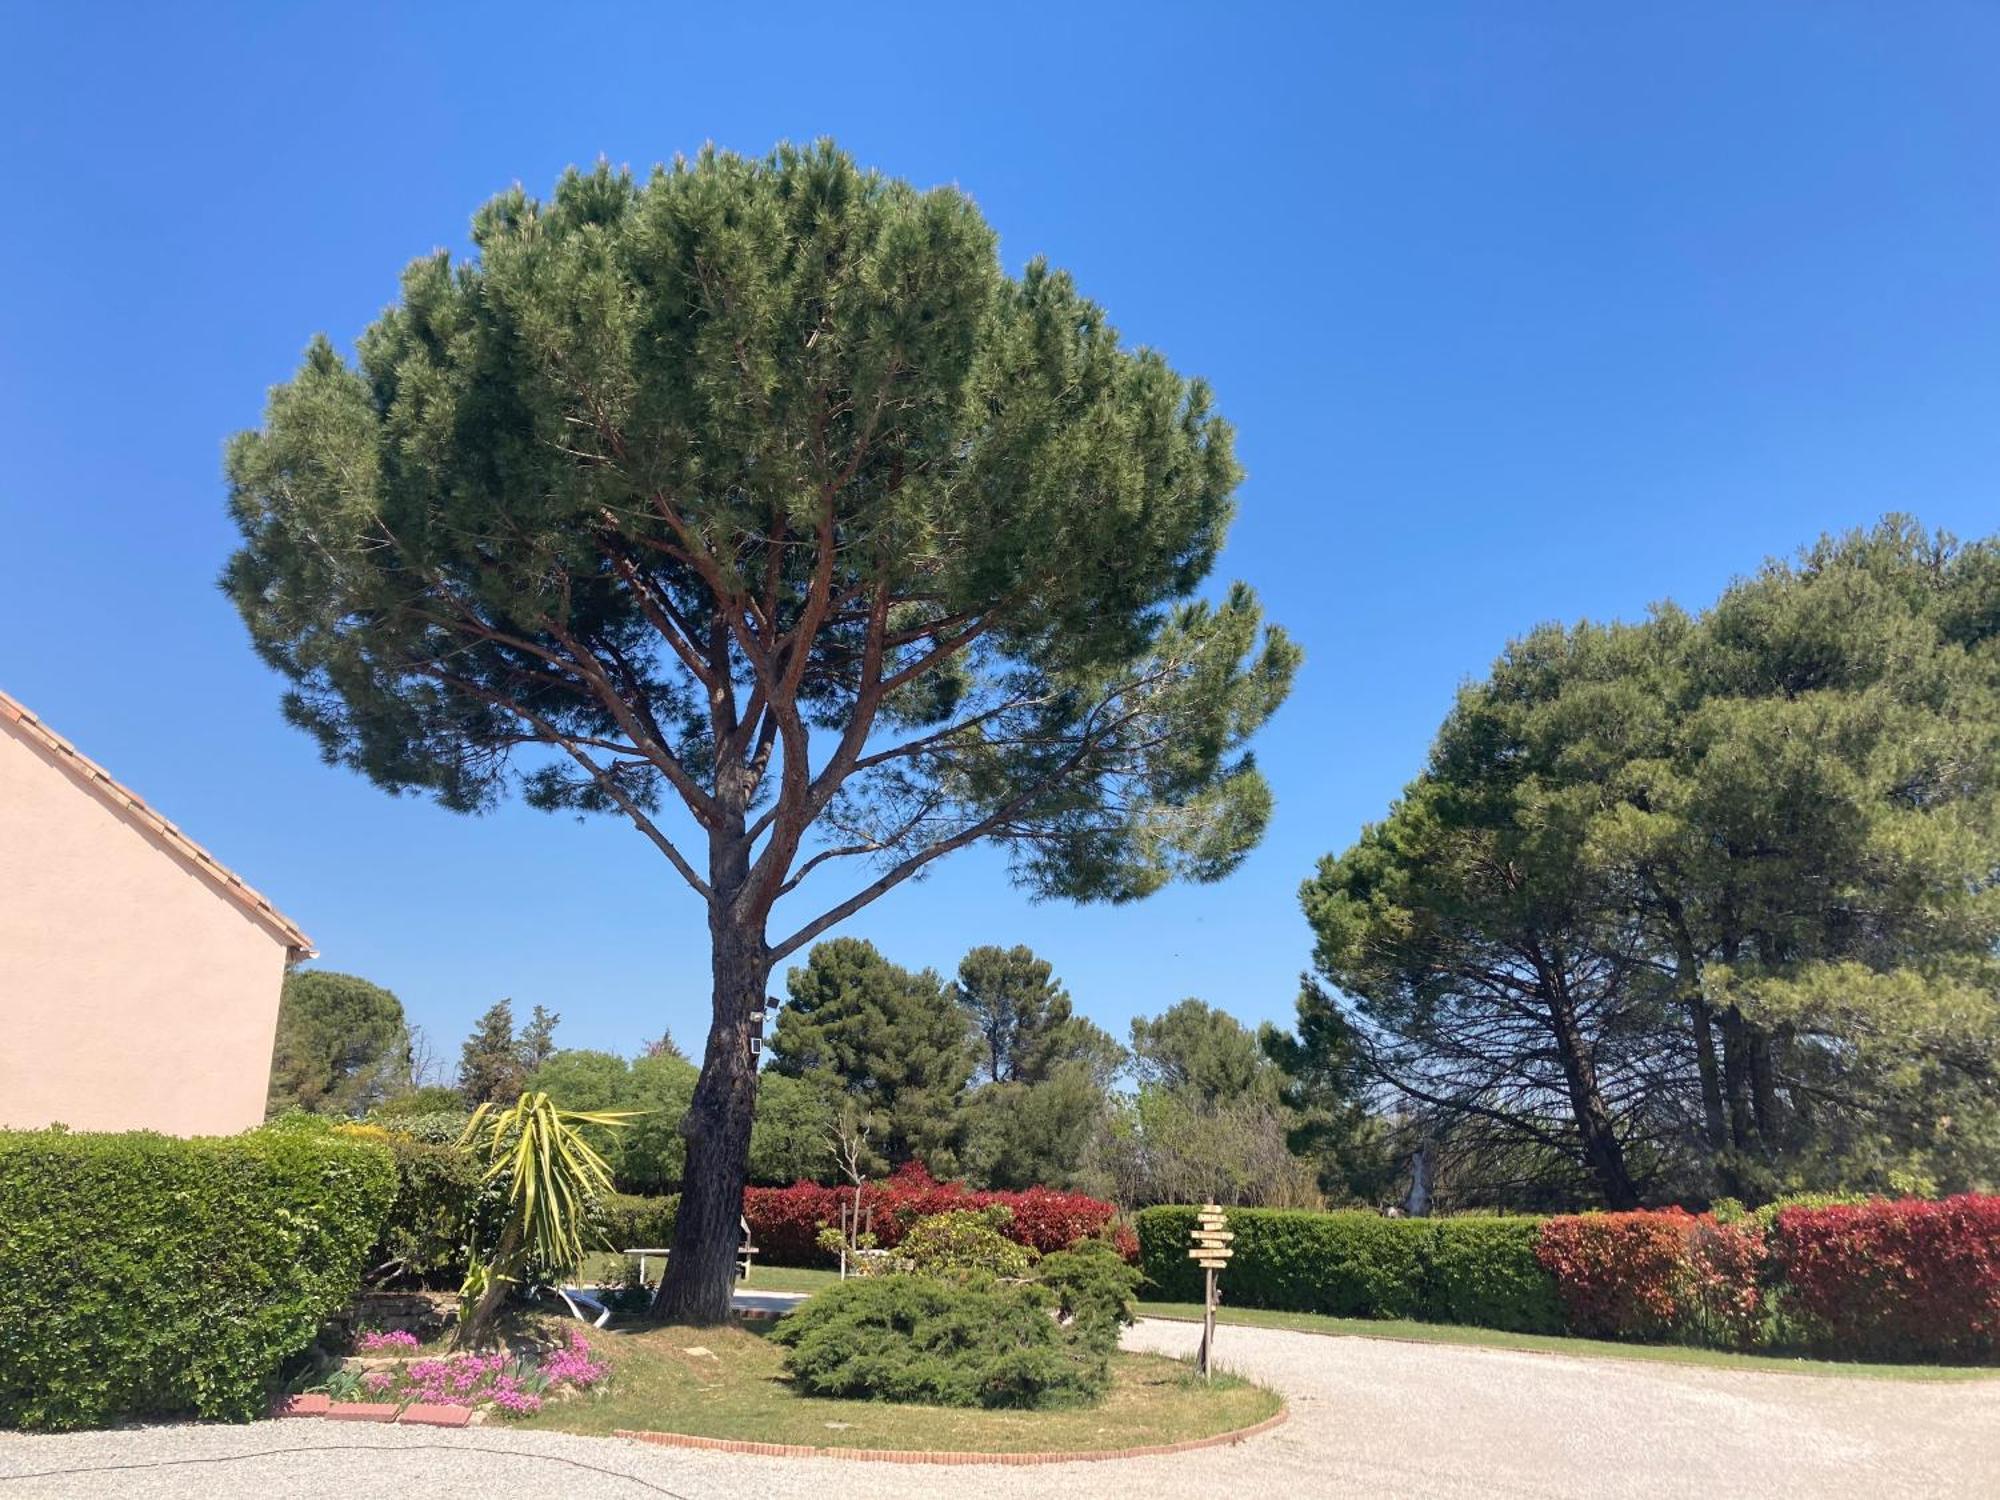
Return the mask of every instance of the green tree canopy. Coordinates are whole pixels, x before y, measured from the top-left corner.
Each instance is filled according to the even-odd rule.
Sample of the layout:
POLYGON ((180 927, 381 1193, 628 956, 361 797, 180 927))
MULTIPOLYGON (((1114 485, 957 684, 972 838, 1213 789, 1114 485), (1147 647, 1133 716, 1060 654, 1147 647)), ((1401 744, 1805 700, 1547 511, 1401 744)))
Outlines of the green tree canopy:
POLYGON ((287 974, 282 988, 267 1107, 270 1117, 294 1108, 318 1113, 358 1116, 407 1087, 411 1065, 409 1036, 402 1005, 392 992, 356 976, 325 970, 298 970, 287 974))
POLYGON ((990 1188, 1017 1189, 1040 1185, 1064 1188, 1084 1187, 1098 1138, 1106 1126, 1111 1098, 1087 1061, 1062 1061, 1033 1083, 989 1083, 969 1094, 964 1107, 961 1159, 965 1175, 976 1184, 990 1188))
POLYGON ((1990 1183, 2000 1174, 2000 1102, 1993 1068, 2000 1031, 2000 885, 2000 553, 1991 542, 1963 547, 1893 519, 1872 533, 1828 541, 1737 584, 1699 617, 1665 606, 1640 625, 1545 627, 1511 646, 1486 681, 1466 689, 1441 733, 1428 770, 1384 820, 1304 888, 1322 974, 1348 996, 1372 1068, 1411 1100, 1462 1130, 1498 1135, 1571 1164, 1608 1203, 1722 1191, 1760 1197, 1787 1187, 1944 1188, 1990 1183))
POLYGON ((1276 1080, 1256 1035, 1231 1015, 1191 997, 1175 1004, 1156 1017, 1134 1017, 1130 1030, 1133 1065, 1143 1085, 1186 1091, 1208 1102, 1231 1100, 1254 1093, 1275 1095, 1276 1080))
POLYGON ((1324 988, 1307 980, 1297 1001, 1295 1029, 1288 1032, 1267 1024, 1258 1030, 1259 1045, 1283 1077, 1278 1096, 1289 1112, 1288 1149, 1315 1164, 1321 1193, 1334 1201, 1376 1203, 1388 1198, 1400 1174, 1388 1128, 1373 1108, 1374 1079, 1350 1021, 1324 988))
POLYGON ((517 1043, 523 1069, 531 1074, 547 1062, 557 1051, 554 1034, 561 1018, 558 1013, 550 1012, 538 1003, 534 1007, 529 1021, 522 1027, 517 1043))
POLYGON ((1073 1016, 1070 995, 1053 976, 1052 966, 1023 944, 1010 948, 983 946, 970 950, 961 962, 951 995, 970 1021, 979 1039, 987 1081, 1032 1083, 1044 1080, 1059 1062, 1098 1050, 1088 1022, 1073 1016))
POLYGON ((514 784, 539 808, 613 812, 632 822, 709 909, 714 1017, 687 1133, 696 1155, 659 1312, 711 1322, 725 1317, 755 1093, 750 1044, 772 966, 942 856, 980 840, 1008 848, 1017 878, 1035 893, 1087 900, 1132 900, 1175 878, 1214 880, 1234 869, 1268 822, 1271 797, 1246 744, 1285 696, 1298 656, 1241 585, 1197 600, 1223 540, 1239 471, 1208 391, 1147 348, 1131 349, 1066 275, 1037 261, 1012 278, 971 199, 870 174, 828 144, 754 161, 710 150, 641 181, 607 168, 566 174, 548 203, 511 190, 475 216, 473 259, 419 259, 350 364, 323 338, 228 454, 232 515, 244 539, 223 577, 262 657, 291 682, 284 709, 334 761, 462 811, 488 807, 514 784), (876 867, 836 892, 815 880, 857 859, 876 867))
POLYGON ((655 1194, 674 1190, 685 1184, 687 1144, 679 1129, 697 1084, 698 1069, 684 1057, 662 1052, 640 1057, 631 1063, 625 1109, 639 1112, 621 1134, 624 1138, 619 1158, 620 1185, 629 1191, 655 1194))
POLYGON ((943 1175, 956 1169, 957 1112, 974 1063, 966 1019, 946 997, 943 981, 931 970, 912 972, 888 961, 870 942, 842 937, 815 945, 806 964, 791 971, 787 979, 789 1001, 781 1011, 771 1044, 770 1072, 814 1081, 853 1100, 877 1126, 871 1144, 889 1167, 916 1157, 943 1175))
POLYGON ((512 1102, 522 1092, 529 1069, 524 1066, 522 1051, 515 1030, 511 1001, 503 999, 482 1013, 462 1047, 458 1078, 459 1091, 468 1105, 512 1102))
POLYGON ((832 1177, 836 1166, 833 1141, 836 1108, 828 1092, 809 1079, 794 1078, 765 1069, 759 1079, 755 1119, 751 1136, 749 1170, 751 1179, 759 1184, 786 1185, 803 1180, 826 1181, 832 1177))
POLYGON ((631 1064, 615 1053, 591 1049, 558 1049, 526 1076, 525 1089, 548 1093, 559 1108, 571 1111, 593 1112, 625 1109, 632 1099, 631 1064))

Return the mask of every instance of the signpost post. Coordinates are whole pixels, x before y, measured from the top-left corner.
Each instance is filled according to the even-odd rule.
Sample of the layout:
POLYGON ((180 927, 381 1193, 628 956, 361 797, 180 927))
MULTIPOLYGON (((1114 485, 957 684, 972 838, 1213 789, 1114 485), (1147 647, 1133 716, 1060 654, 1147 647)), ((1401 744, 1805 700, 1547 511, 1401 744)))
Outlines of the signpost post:
POLYGON ((1227 1217, 1217 1205, 1209 1203, 1200 1210, 1196 1226, 1191 1235, 1192 1245, 1188 1256, 1205 1270, 1205 1285, 1203 1331, 1197 1358, 1197 1367, 1204 1380, 1212 1380, 1212 1353, 1218 1297, 1218 1273, 1225 1268, 1233 1253, 1231 1246, 1234 1236, 1227 1229, 1227 1217))

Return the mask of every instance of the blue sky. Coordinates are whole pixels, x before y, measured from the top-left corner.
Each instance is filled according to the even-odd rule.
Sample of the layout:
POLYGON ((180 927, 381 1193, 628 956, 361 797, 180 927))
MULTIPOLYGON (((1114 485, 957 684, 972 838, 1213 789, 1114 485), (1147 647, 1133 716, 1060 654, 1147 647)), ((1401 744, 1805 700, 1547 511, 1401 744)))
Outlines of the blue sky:
POLYGON ((690 895, 632 830, 525 811, 462 819, 319 764, 212 581, 230 548, 219 455, 318 329, 345 346, 393 295, 400 266, 439 245, 462 249, 472 209, 515 180, 541 193, 568 163, 652 164, 711 140, 740 152, 830 134, 869 166, 970 192, 998 229, 1010 269, 1037 252, 1070 269, 1125 333, 1213 382, 1249 473, 1221 576, 1247 578, 1309 652, 1296 692, 1259 747, 1279 801, 1271 835, 1233 879, 1116 910, 1028 904, 989 854, 960 854, 849 923, 899 961, 949 968, 975 942, 1028 942, 1054 961, 1084 1010, 1112 1029, 1192 993, 1250 1020, 1287 1017, 1310 946, 1294 893, 1320 854, 1343 847, 1416 770, 1455 686, 1539 620, 1635 615, 1663 596, 1698 604, 1765 556, 1899 508, 1966 535, 2000 530, 2000 91, 2000 10, 1974 5, 1431 5, 950 7, 581 5, 85 7, 5 2, 0 27, 0 681, 296 917, 335 966, 385 982, 449 1051, 493 998, 559 1009, 565 1043, 630 1049, 665 1025, 692 1041, 706 1029, 706 929, 690 895))

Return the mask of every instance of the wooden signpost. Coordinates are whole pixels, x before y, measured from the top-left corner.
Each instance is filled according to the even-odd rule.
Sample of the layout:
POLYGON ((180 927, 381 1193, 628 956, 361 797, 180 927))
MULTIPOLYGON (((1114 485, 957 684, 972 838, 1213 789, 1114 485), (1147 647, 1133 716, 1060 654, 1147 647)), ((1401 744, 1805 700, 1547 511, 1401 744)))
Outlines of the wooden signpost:
POLYGON ((1209 1203, 1200 1210, 1196 1226, 1191 1235, 1192 1245, 1188 1256, 1205 1270, 1205 1283, 1203 1332, 1197 1357, 1197 1369, 1205 1380, 1212 1380, 1212 1351, 1218 1302, 1218 1273, 1225 1268, 1233 1254, 1231 1247, 1234 1236, 1227 1229, 1227 1217, 1217 1205, 1209 1203))

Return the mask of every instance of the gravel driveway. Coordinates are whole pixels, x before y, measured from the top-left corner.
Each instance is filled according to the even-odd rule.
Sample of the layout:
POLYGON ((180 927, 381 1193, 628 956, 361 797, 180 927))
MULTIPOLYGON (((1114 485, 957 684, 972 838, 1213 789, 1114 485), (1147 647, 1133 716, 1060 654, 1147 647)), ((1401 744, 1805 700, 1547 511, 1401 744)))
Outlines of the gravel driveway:
MULTIPOLYGON (((179 1426, 45 1437, 0 1434, 0 1500, 66 1496, 100 1499, 338 1496, 356 1500, 418 1493, 431 1500, 539 1493, 589 1500, 719 1500, 753 1495, 760 1500, 925 1500, 946 1492, 984 1496, 1118 1497, 1122 1500, 1217 1500, 1230 1496, 1556 1497, 1773 1496, 1935 1497, 2000 1495, 2000 1381, 1935 1384, 1763 1374, 1225 1327, 1218 1338, 1221 1360, 1289 1395, 1291 1421, 1242 1445, 1165 1459, 1013 1469, 955 1469, 739 1457, 490 1427, 455 1433, 298 1420, 240 1426, 179 1426)), ((1149 1320, 1127 1334, 1129 1348, 1191 1353, 1195 1328, 1149 1320)))

